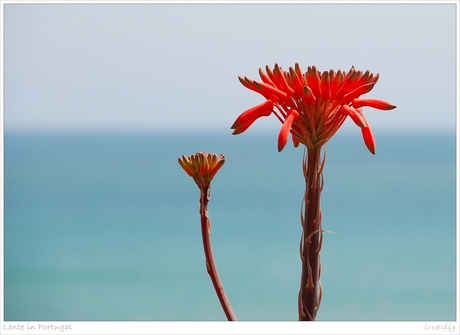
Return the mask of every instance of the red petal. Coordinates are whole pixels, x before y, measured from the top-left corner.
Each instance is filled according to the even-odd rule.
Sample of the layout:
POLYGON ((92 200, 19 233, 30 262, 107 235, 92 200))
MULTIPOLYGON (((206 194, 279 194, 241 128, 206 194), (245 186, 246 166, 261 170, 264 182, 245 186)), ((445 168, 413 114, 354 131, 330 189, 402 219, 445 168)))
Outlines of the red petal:
POLYGON ((343 81, 344 77, 344 76, 343 72, 339 70, 336 75, 335 74, 333 81, 332 78, 330 78, 331 82, 331 96, 335 97, 339 89, 339 88, 343 81))
POLYGON ((294 147, 296 148, 298 147, 300 143, 298 139, 293 135, 292 134, 292 139, 294 147))
POLYGON ((238 78, 241 84, 246 87, 250 89, 254 89, 251 87, 253 86, 252 84, 252 80, 248 79, 250 78, 238 76, 238 78))
POLYGON ((367 93, 370 91, 371 91, 375 84, 374 82, 371 82, 358 87, 358 88, 355 89, 348 93, 343 96, 344 101, 351 101, 356 98, 363 94, 367 93))
POLYGON ((372 154, 375 154, 375 146, 376 148, 375 140, 374 136, 370 128, 371 127, 364 127, 362 128, 361 129, 362 133, 364 142, 367 147, 372 154))
MULTIPOLYGON (((275 87, 280 90, 290 94, 292 94, 293 93, 289 91, 291 90, 286 90, 286 88, 280 80, 280 78, 276 75, 274 70, 272 71, 267 64, 266 68, 266 72, 268 76, 272 81, 273 82, 275 87)), ((276 63, 274 67, 278 67, 278 71, 280 69, 276 63)))
POLYGON ((336 92, 336 97, 337 99, 342 97, 349 92, 350 92, 350 89, 353 85, 357 76, 357 72, 355 70, 353 66, 352 67, 348 72, 347 74, 343 73, 344 77, 338 88, 336 92))
POLYGON ((299 64, 297 62, 295 65, 295 71, 298 77, 302 80, 303 80, 303 74, 299 64))
POLYGON ((321 76, 321 91, 323 99, 330 99, 331 95, 330 86, 330 79, 329 74, 326 70, 326 72, 323 72, 321 76))
POLYGON ((262 68, 259 68, 259 74, 263 82, 270 85, 275 86, 275 85, 267 74, 267 73, 262 70, 262 68))
POLYGON ((284 74, 283 70, 277 65, 279 64, 275 64, 275 66, 273 72, 276 77, 278 82, 282 88, 283 91, 290 95, 294 94, 294 90, 287 84, 284 74))
POLYGON ((235 121, 231 127, 234 130, 233 135, 239 134, 243 132, 256 120, 260 117, 265 116, 269 116, 273 109, 273 103, 271 100, 267 100, 262 103, 243 112, 235 121))
POLYGON ((281 87, 276 84, 278 84, 275 76, 273 73, 273 72, 269 66, 267 64, 266 68, 266 72, 271 81, 273 82, 276 87, 280 88, 281 87))
MULTIPOLYGON (((257 83, 257 82, 253 80, 246 77, 241 77, 239 76, 238 78, 242 85, 249 89, 254 91, 262 95, 268 100, 272 100, 276 102, 281 99, 280 98, 279 96, 274 94, 267 91, 263 91, 260 87, 257 87, 255 83, 257 83)), ((269 85, 264 83, 264 85, 271 86, 269 85)))
POLYGON ((291 110, 289 115, 284 122, 280 131, 278 139, 278 149, 279 153, 285 146, 288 140, 288 138, 293 121, 299 117, 299 113, 295 110, 291 110))
POLYGON ((289 75, 291 83, 291 86, 293 86, 295 93, 300 96, 302 95, 303 87, 304 86, 301 80, 295 71, 291 66, 289 69, 289 75))
POLYGON ((282 100, 286 100, 288 99, 288 95, 284 92, 271 85, 264 83, 253 81, 253 83, 256 87, 256 91, 262 94, 270 94, 275 96, 282 100))
POLYGON ((321 96, 321 91, 319 74, 315 66, 311 67, 308 67, 306 75, 307 84, 310 88, 315 96, 317 97, 321 96))
POLYGON ((233 129, 234 129, 234 132, 233 130, 232 135, 237 135, 242 133, 248 129, 256 119, 252 120, 251 121, 244 124, 241 124, 237 127, 230 128, 233 129))
POLYGON ((316 99, 316 98, 312 91, 308 86, 304 86, 303 89, 303 96, 302 96, 305 101, 309 104, 311 104, 315 103, 316 99))
POLYGON ((184 155, 178 159, 178 161, 180 165, 189 176, 193 177, 194 172, 192 167, 190 166, 191 164, 190 160, 184 155))
POLYGON ((204 177, 208 170, 209 166, 208 162, 205 155, 204 154, 200 154, 199 156, 198 154, 198 163, 199 175, 203 177, 204 177))
POLYGON ((225 156, 222 154, 219 155, 221 156, 217 156, 216 154, 213 154, 213 165, 211 170, 210 171, 210 175, 213 176, 214 176, 223 165, 225 162, 225 156))
POLYGON ((367 127, 367 122, 363 115, 357 110, 347 105, 342 105, 340 109, 339 108, 339 113, 341 113, 349 116, 353 120, 356 125, 362 128, 367 127))
POLYGON ((374 84, 378 81, 379 77, 379 73, 378 73, 374 76, 372 73, 370 76, 368 80, 370 81, 368 82, 373 82, 374 84))
POLYGON ((352 106, 356 108, 366 106, 382 110, 390 110, 396 108, 396 106, 382 100, 372 99, 354 99, 352 102, 352 106))

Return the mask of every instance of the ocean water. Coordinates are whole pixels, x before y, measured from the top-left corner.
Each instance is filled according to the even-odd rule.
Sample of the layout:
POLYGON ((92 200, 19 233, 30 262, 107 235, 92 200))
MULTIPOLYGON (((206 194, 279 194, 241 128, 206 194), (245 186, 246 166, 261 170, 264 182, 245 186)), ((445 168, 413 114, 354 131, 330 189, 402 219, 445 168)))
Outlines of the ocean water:
MULTIPOLYGON (((4 140, 4 321, 62 321, 225 320, 205 267, 198 212, 199 190, 177 163, 177 157, 201 151, 224 153, 227 161, 213 181, 209 209, 212 226, 212 244, 219 273, 232 306, 239 320, 297 320, 297 298, 300 276, 299 244, 301 231, 299 214, 304 185, 301 169, 302 149, 289 144, 283 152, 277 153, 275 134, 243 134, 238 136, 203 134, 7 134, 4 140)), ((317 320, 388 321, 421 321, 456 320, 456 199, 455 134, 376 134, 378 152, 375 156, 367 152, 358 132, 354 134, 338 134, 328 143, 322 200, 323 228, 333 232, 325 234, 321 256, 323 297, 317 320)))

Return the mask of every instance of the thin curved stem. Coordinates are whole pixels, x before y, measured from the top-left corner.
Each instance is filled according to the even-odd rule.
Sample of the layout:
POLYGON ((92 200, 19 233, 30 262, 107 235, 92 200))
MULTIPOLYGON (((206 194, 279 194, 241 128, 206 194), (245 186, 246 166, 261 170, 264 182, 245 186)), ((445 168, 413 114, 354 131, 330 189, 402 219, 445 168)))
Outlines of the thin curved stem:
POLYGON ((210 276, 217 295, 228 321, 235 321, 237 320, 229 301, 226 295, 215 265, 210 238, 211 228, 211 224, 208 216, 207 205, 209 201, 210 195, 209 187, 200 188, 201 195, 200 196, 200 207, 201 227, 203 244, 206 261, 206 265, 207 271, 210 276))

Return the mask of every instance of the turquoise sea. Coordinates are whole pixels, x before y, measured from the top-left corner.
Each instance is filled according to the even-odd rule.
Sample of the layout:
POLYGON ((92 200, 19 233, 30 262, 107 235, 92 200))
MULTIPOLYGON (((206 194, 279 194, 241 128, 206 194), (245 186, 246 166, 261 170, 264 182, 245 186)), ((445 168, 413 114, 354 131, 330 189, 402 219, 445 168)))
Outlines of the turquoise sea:
MULTIPOLYGON (((11 321, 225 320, 205 267, 198 213, 199 190, 177 163, 178 156, 204 151, 225 154, 226 162, 212 183, 209 212, 212 223, 212 243, 217 266, 230 301, 239 320, 297 320, 297 297, 300 279, 299 245, 301 230, 299 216, 304 184, 301 168, 303 150, 288 144, 283 152, 277 153, 277 134, 247 133, 238 136, 210 134, 15 134, 7 132, 4 141, 4 320, 11 321)), ((456 319, 456 177, 455 134, 404 134, 376 133, 377 155, 369 154, 357 130, 354 134, 337 134, 328 144, 322 199, 323 228, 333 232, 325 234, 321 256, 323 297, 317 320, 390 321, 443 321, 456 319)))

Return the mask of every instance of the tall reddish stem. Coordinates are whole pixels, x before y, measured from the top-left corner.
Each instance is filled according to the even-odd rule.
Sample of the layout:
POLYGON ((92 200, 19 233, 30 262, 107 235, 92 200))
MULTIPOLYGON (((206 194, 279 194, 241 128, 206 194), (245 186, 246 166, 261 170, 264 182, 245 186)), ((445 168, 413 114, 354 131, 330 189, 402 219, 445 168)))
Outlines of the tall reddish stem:
POLYGON ((211 225, 208 215, 207 207, 210 196, 209 186, 207 187, 200 188, 201 195, 200 196, 200 207, 201 227, 203 244, 205 255, 207 271, 210 276, 217 295, 228 321, 235 321, 237 320, 229 301, 226 295, 215 265, 210 239, 211 225))
POLYGON ((323 185, 323 179, 322 172, 324 160, 320 161, 321 155, 321 147, 314 147, 308 149, 304 155, 303 162, 303 168, 306 184, 306 188, 301 213, 301 221, 303 230, 300 245, 300 255, 302 262, 302 269, 301 282, 299 296, 299 321, 315 321, 321 298, 321 288, 319 280, 321 267, 320 262, 320 252, 322 240, 320 197, 323 185))

